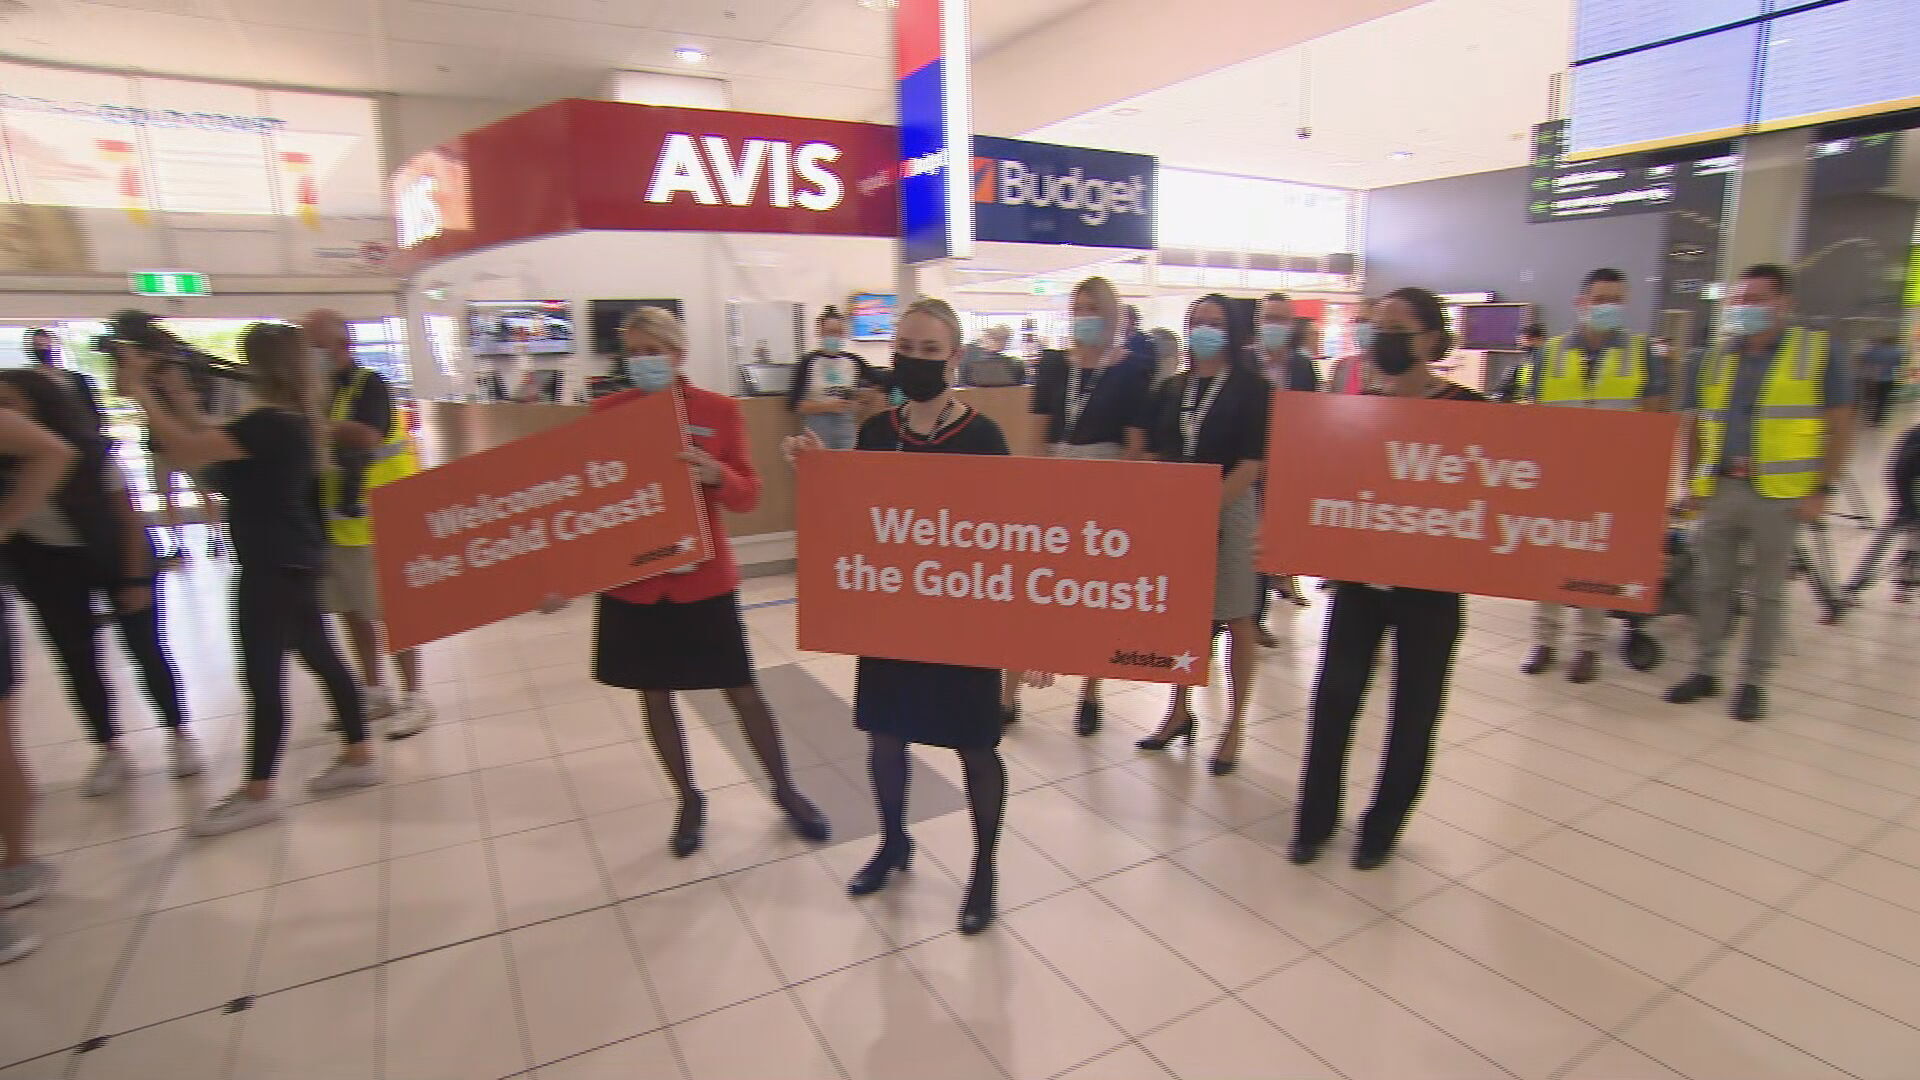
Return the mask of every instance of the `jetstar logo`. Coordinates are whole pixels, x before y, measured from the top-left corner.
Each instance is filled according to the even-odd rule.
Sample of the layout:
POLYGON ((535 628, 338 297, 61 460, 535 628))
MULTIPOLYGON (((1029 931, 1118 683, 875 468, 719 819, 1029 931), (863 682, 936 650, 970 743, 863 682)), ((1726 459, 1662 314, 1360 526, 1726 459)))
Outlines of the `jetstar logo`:
POLYGON ((1139 175, 1121 181, 1086 177, 1084 168, 1076 166, 1063 175, 1046 175, 1017 159, 973 158, 974 203, 1007 206, 1051 207, 1068 212, 1078 211, 1081 222, 1093 228, 1105 224, 1112 215, 1128 214, 1144 216, 1148 214, 1148 181, 1139 175))
POLYGON ((841 149, 826 142, 809 142, 797 146, 782 140, 746 139, 736 154, 732 141, 723 136, 676 133, 667 135, 644 198, 650 203, 669 204, 686 194, 702 205, 744 207, 763 202, 781 210, 795 206, 813 212, 828 212, 840 205, 846 192, 841 178, 827 166, 841 158, 841 149))

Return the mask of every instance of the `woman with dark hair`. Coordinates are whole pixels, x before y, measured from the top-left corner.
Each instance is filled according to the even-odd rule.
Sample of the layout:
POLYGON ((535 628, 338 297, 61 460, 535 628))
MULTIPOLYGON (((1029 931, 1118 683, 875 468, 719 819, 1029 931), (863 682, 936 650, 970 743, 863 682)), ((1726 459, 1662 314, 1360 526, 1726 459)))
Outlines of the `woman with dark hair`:
MULTIPOLYGON (((1338 823, 1354 724, 1378 662, 1382 637, 1393 631, 1392 698, 1385 758, 1372 805, 1361 822, 1353 865, 1362 870, 1375 869, 1388 858, 1427 779, 1436 731, 1464 621, 1464 598, 1455 593, 1341 582, 1335 589, 1329 612, 1320 671, 1315 685, 1297 823, 1289 858, 1302 865, 1320 858, 1338 823)), ((1486 401, 1479 393, 1435 375, 1431 367, 1445 359, 1454 345, 1441 300, 1427 289, 1403 288, 1385 296, 1374 306, 1373 377, 1388 396, 1445 401, 1486 401)))
POLYGON ((855 440, 860 394, 878 385, 878 379, 863 360, 846 350, 847 322, 836 307, 827 306, 816 319, 819 347, 802 357, 788 395, 788 409, 799 417, 805 429, 819 437, 826 448, 840 450, 851 449, 855 440))
MULTIPOLYGON (((854 702, 855 724, 869 735, 869 770, 883 830, 879 851, 848 885, 852 896, 865 896, 885 887, 894 873, 907 871, 914 847, 905 827, 910 745, 914 743, 950 748, 959 755, 975 837, 974 866, 958 921, 962 934, 978 934, 994 920, 996 905, 996 854, 1005 808, 1008 773, 997 749, 1003 730, 998 709, 1002 672, 990 669, 864 657, 858 659, 854 702)), ((868 451, 1007 455, 1008 447, 999 425, 965 404, 948 388, 948 375, 961 349, 962 332, 958 317, 944 300, 923 299, 909 306, 896 325, 893 385, 907 397, 907 404, 869 418, 861 428, 857 449, 868 451)), ((789 460, 824 448, 817 437, 807 434, 789 438, 783 447, 789 460)))
POLYGON ((138 671, 150 702, 169 733, 170 774, 179 779, 196 775, 204 769, 201 756, 188 731, 177 671, 164 645, 154 544, 128 493, 123 477, 78 397, 38 370, 0 370, 0 407, 30 418, 65 440, 77 453, 77 462, 54 497, 26 518, 7 544, 7 557, 16 574, 16 588, 35 614, 66 677, 71 694, 101 755, 81 787, 85 795, 96 797, 118 791, 132 771, 119 742, 110 693, 102 673, 100 632, 93 604, 102 593, 108 597, 121 640, 138 671))
MULTIPOLYGON (((1198 299, 1187 312, 1188 371, 1164 384, 1150 434, 1151 448, 1160 461, 1206 463, 1221 468, 1224 477, 1218 525, 1218 555, 1213 620, 1227 638, 1230 718, 1209 766, 1213 775, 1226 775, 1237 767, 1255 671, 1256 614, 1261 586, 1251 556, 1259 522, 1254 487, 1263 475, 1270 390, 1265 377, 1246 362, 1250 333, 1233 318, 1230 301, 1218 293, 1198 299)), ((1192 745, 1198 724, 1191 710, 1189 688, 1174 690, 1168 714, 1157 733, 1136 743, 1141 749, 1157 751, 1182 738, 1192 745)))
POLYGON ((319 593, 327 542, 322 523, 317 464, 331 453, 314 386, 317 369, 304 335, 293 324, 261 322, 250 325, 240 339, 256 406, 225 426, 214 426, 193 407, 178 364, 157 371, 149 342, 124 340, 114 345, 121 391, 141 406, 156 444, 181 468, 206 470, 227 498, 232 542, 238 565, 234 605, 241 670, 249 698, 250 739, 244 785, 207 810, 188 829, 194 836, 214 836, 269 823, 282 816, 274 791, 289 726, 285 687, 287 653, 294 652, 321 682, 333 708, 345 745, 340 758, 308 781, 308 790, 319 794, 379 784, 383 774, 372 756, 360 693, 326 627, 319 593))

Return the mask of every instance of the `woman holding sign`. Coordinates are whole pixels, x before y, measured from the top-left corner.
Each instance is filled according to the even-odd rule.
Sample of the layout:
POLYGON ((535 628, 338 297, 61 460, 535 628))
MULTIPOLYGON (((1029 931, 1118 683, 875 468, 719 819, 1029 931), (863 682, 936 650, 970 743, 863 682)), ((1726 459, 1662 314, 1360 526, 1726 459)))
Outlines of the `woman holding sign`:
MULTIPOLYGON (((1464 620, 1463 597, 1456 593, 1344 583, 1336 587, 1330 608, 1321 667, 1314 691, 1298 818, 1289 858, 1303 865, 1319 859, 1337 824, 1354 724, 1377 665, 1382 637, 1393 630, 1392 701, 1385 758, 1373 804, 1363 819, 1353 865, 1362 871, 1377 868, 1390 854, 1427 779, 1436 730, 1464 620)), ((1481 394, 1435 375, 1430 367, 1448 356, 1453 343, 1441 301, 1427 289, 1403 288, 1379 300, 1372 311, 1376 331, 1370 352, 1374 380, 1391 396, 1422 399, 1486 401, 1481 394)))
MULTIPOLYGON (((848 885, 856 897, 880 891, 895 872, 907 870, 914 847, 905 827, 910 742, 949 748, 959 753, 976 842, 975 861, 958 924, 962 934, 984 931, 995 916, 995 855, 1005 809, 1007 772, 997 749, 1002 729, 999 707, 1002 674, 998 670, 861 657, 858 662, 854 704, 856 725, 870 736, 870 773, 883 830, 880 850, 848 885)), ((999 426, 963 403, 948 389, 947 375, 959 352, 963 335, 958 318, 946 302, 926 298, 911 305, 897 324, 892 384, 908 398, 904 405, 869 418, 861 428, 855 450, 1006 455, 1009 449, 999 426)), ((809 433, 789 438, 784 446, 789 459, 825 448, 817 436, 809 433)))
MULTIPOLYGON (((1029 455, 1094 460, 1139 460, 1147 458, 1147 429, 1152 421, 1154 370, 1147 366, 1123 363, 1118 293, 1105 277, 1085 278, 1073 291, 1071 304, 1073 341, 1065 355, 1050 353, 1043 357, 1031 394, 1030 411, 1040 418, 1029 455)), ((1076 732, 1083 737, 1097 733, 1102 723, 1098 678, 1087 678, 1084 683, 1076 717, 1076 732)), ((1002 703, 1006 722, 1018 720, 1017 679, 1009 672, 1002 703)))
POLYGON ((640 307, 627 317, 621 332, 629 355, 623 366, 629 388, 594 400, 594 411, 610 410, 647 393, 673 392, 682 398, 689 448, 681 454, 701 485, 714 554, 706 563, 610 590, 597 596, 595 613, 594 678, 603 684, 638 691, 650 739, 681 803, 669 846, 675 857, 688 857, 702 845, 706 820, 704 796, 694 785, 684 731, 674 701, 676 690, 718 689, 724 693, 771 782, 774 799, 798 834, 817 843, 829 839, 829 821, 794 785, 778 727, 756 683, 737 593, 740 576, 719 511, 747 512, 758 502, 761 484, 748 455, 740 410, 731 398, 690 386, 679 374, 685 362, 686 334, 679 319, 663 308, 640 307))
MULTIPOLYGON (((1150 436, 1152 450, 1161 461, 1215 464, 1224 474, 1219 522, 1214 621, 1228 635, 1230 719, 1209 766, 1213 775, 1227 775, 1237 767, 1255 669, 1256 619, 1261 583, 1254 569, 1252 550, 1259 522, 1254 487, 1263 473, 1270 391, 1263 375, 1235 361, 1247 353, 1250 333, 1231 318, 1228 299, 1212 293, 1196 301, 1188 312, 1189 370, 1163 386, 1150 436)), ((1198 730, 1187 686, 1175 689, 1169 713, 1158 733, 1137 743, 1140 749, 1157 751, 1182 738, 1191 744, 1198 730)))

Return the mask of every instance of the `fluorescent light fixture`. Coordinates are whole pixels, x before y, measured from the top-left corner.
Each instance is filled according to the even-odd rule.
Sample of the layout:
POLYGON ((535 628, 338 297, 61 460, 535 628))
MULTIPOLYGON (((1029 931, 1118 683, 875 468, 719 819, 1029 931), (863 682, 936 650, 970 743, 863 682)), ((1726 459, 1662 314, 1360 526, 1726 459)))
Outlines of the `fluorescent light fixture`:
POLYGON ((1115 117, 1130 117, 1139 115, 1142 111, 1139 107, 1125 106, 1112 110, 1111 115, 1115 117))
POLYGON ((869 10, 885 12, 895 10, 898 0, 857 0, 861 6, 869 10))
POLYGON ((680 62, 690 65, 698 65, 704 63, 708 58, 707 51, 694 46, 682 46, 675 49, 674 55, 680 62))
POLYGON ((950 259, 968 259, 974 255, 974 223, 972 199, 972 180, 971 49, 968 31, 968 4, 963 0, 948 0, 942 4, 943 93, 946 97, 948 131, 945 141, 948 228, 950 239, 950 259))
POLYGON ((1392 160, 1399 161, 1409 160, 1414 156, 1412 151, 1403 149, 1391 152, 1389 156, 1392 160))

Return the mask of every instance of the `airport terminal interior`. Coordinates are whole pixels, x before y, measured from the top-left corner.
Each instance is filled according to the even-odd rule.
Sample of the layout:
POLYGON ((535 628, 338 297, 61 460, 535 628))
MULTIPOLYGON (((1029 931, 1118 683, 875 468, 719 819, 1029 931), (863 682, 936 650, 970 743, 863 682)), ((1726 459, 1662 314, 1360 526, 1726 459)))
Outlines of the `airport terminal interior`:
MULTIPOLYGON (((1920 5, 1911 0, 0 0, 0 717, 25 781, 0 766, 0 1080, 1912 1080, 1920 1076, 1920 5), (1060 461, 1110 489, 1139 535, 1199 537, 1162 571, 1210 598, 1179 608, 1196 656, 1128 653, 1169 617, 957 597, 832 597, 837 628, 805 607, 829 582, 806 471, 860 449, 940 450, 986 426, 1015 456, 1128 457, 1180 464, 1060 461), (338 493, 351 473, 376 511, 423 470, 484 469, 602 409, 673 387, 698 521, 674 572, 548 585, 564 559, 518 534, 467 575, 492 586, 414 582, 401 543, 425 552, 454 527, 367 530, 366 508, 338 493), (1464 519, 1355 527, 1331 547, 1274 529, 1288 500, 1377 499, 1313 485, 1392 424, 1437 415, 1490 446, 1586 469, 1590 491, 1553 495, 1577 532, 1552 543, 1515 534, 1512 579, 1480 572, 1458 545, 1464 519), (343 757, 336 702, 308 666, 288 658, 285 753, 264 768, 258 641, 314 623, 366 683, 345 614, 379 612, 389 638, 417 642, 417 693, 395 663, 385 706, 343 757), (1339 726, 1339 672, 1371 680, 1359 707, 1343 802, 1303 812, 1309 741, 1339 726), (195 747, 185 759, 153 695, 126 595, 151 587, 195 747), (136 569, 83 580, 59 619, 50 582, 93 544, 91 506, 126 504, 136 569), (1259 476, 1220 508, 1160 514, 1111 469, 1259 476), (696 812, 660 763, 658 679, 726 663, 736 624, 750 666, 677 692, 696 812), (757 685, 783 739, 794 787, 831 823, 811 838, 763 767, 738 677, 757 685), (255 443, 287 381, 326 380, 319 442, 255 443), (320 561, 252 563, 285 534, 250 499, 292 498, 320 561), (1220 400, 1246 401, 1255 448, 1215 461, 1202 448, 1220 400), (106 481, 70 479, 24 506, 47 432, 106 481), (1361 835, 1374 786, 1413 785, 1418 800, 1397 836, 1361 835), (1055 679, 1071 637, 1122 625, 1112 660, 1055 679), (983 761, 1005 764, 997 853, 980 856, 983 761), (1030 670, 1013 716, 966 676, 1030 670), (1168 680, 1205 668, 1190 697, 1198 732, 1182 741, 1168 680), (1617 543, 1658 585, 1583 569, 1617 543), (71 670, 91 631, 109 706, 71 670), (1430 762, 1419 767, 1423 695, 1440 700, 1430 762), (365 599, 341 586, 341 548, 356 548, 365 599), (1353 629, 1357 611, 1397 620, 1383 643, 1353 629), (1697 643, 1732 637, 1717 682, 1697 643), (1138 379, 1138 413, 1098 395, 1138 379), (888 749, 912 741, 909 775, 889 773, 888 749), (1086 419, 1112 419, 1112 441, 1080 438, 1086 419)), ((482 471, 461 528, 505 534, 482 471)))

